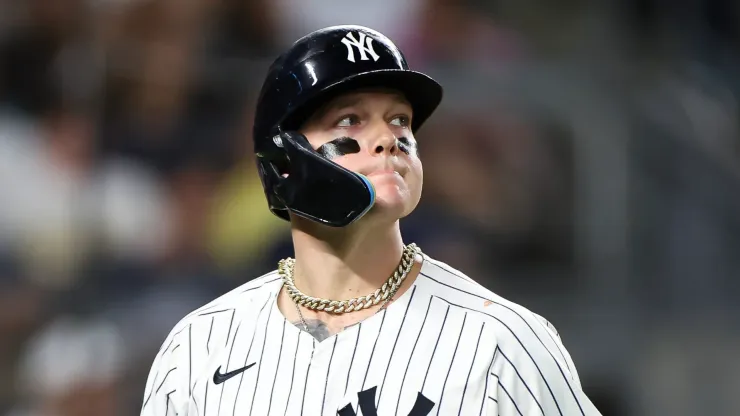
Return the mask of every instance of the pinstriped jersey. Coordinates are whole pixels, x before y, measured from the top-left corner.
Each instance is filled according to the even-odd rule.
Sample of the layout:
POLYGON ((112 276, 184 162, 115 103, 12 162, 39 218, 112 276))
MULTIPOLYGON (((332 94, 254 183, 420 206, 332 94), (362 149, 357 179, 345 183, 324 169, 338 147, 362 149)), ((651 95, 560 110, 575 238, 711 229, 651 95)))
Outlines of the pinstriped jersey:
POLYGON ((575 366, 554 328, 542 317, 489 291, 458 271, 425 255, 419 276, 405 293, 380 312, 320 342, 285 319, 276 304, 282 282, 276 271, 254 280, 187 315, 171 331, 154 360, 144 392, 141 416, 219 416, 308 415, 312 416, 457 415, 501 415, 592 416, 600 414, 583 392, 575 366))

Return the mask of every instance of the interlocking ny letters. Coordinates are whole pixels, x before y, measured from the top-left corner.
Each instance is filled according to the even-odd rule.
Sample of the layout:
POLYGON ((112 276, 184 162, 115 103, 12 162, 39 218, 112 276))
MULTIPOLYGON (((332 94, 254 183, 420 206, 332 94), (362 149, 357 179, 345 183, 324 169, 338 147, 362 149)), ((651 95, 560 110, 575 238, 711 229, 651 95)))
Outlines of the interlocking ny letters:
MULTIPOLYGON (((358 393, 358 404, 363 416, 378 416, 377 409, 375 405, 376 387, 373 387, 358 393)), ((425 416, 429 415, 435 404, 420 392, 419 391, 414 405, 408 415, 409 416, 425 416)), ((338 416, 356 416, 356 412, 350 403, 338 411, 338 416)))
POLYGON ((359 33, 359 39, 355 38, 352 32, 348 32, 344 38, 340 41, 347 47, 348 54, 347 59, 352 62, 355 62, 354 48, 357 48, 360 54, 360 59, 364 61, 369 59, 367 54, 370 54, 375 62, 379 59, 379 55, 373 50, 373 39, 364 33, 359 33))

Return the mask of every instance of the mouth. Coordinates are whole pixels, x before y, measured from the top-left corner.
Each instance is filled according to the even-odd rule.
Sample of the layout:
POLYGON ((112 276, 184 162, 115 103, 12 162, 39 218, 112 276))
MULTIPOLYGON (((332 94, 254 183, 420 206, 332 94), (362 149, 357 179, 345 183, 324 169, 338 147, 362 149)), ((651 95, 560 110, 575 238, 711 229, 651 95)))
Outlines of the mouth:
POLYGON ((385 169, 381 170, 377 170, 372 172, 367 175, 367 177, 372 177, 391 176, 396 176, 401 177, 401 174, 395 170, 391 169, 385 169))

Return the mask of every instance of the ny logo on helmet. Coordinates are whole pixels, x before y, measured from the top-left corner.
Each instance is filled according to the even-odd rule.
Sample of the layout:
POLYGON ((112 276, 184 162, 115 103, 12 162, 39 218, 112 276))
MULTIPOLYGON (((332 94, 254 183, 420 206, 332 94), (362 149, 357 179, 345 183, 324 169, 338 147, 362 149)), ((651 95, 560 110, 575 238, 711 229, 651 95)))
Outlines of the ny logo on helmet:
POLYGON ((340 41, 347 47, 348 54, 347 59, 352 62, 355 62, 354 47, 359 51, 361 60, 369 60, 367 54, 370 54, 375 62, 379 59, 379 55, 373 50, 373 39, 364 33, 359 33, 359 40, 355 38, 352 32, 348 32, 344 38, 340 41))

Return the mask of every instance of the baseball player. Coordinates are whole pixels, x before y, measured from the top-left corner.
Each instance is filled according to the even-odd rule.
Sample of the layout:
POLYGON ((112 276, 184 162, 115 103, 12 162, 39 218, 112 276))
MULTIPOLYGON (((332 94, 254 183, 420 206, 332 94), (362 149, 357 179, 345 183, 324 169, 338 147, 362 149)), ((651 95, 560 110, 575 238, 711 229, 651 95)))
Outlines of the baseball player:
POLYGON ((442 86, 426 75, 410 70, 401 51, 384 35, 362 26, 338 26, 321 29, 300 39, 270 67, 258 101, 253 132, 258 168, 271 211, 291 223, 295 257, 282 260, 275 271, 253 280, 184 317, 168 335, 155 359, 145 389, 141 416, 308 415, 312 416, 459 415, 600 415, 582 390, 574 364, 555 330, 543 318, 492 293, 462 273, 425 255, 415 244, 402 241, 398 220, 412 212, 421 197, 422 169, 414 134, 441 102, 442 86))

